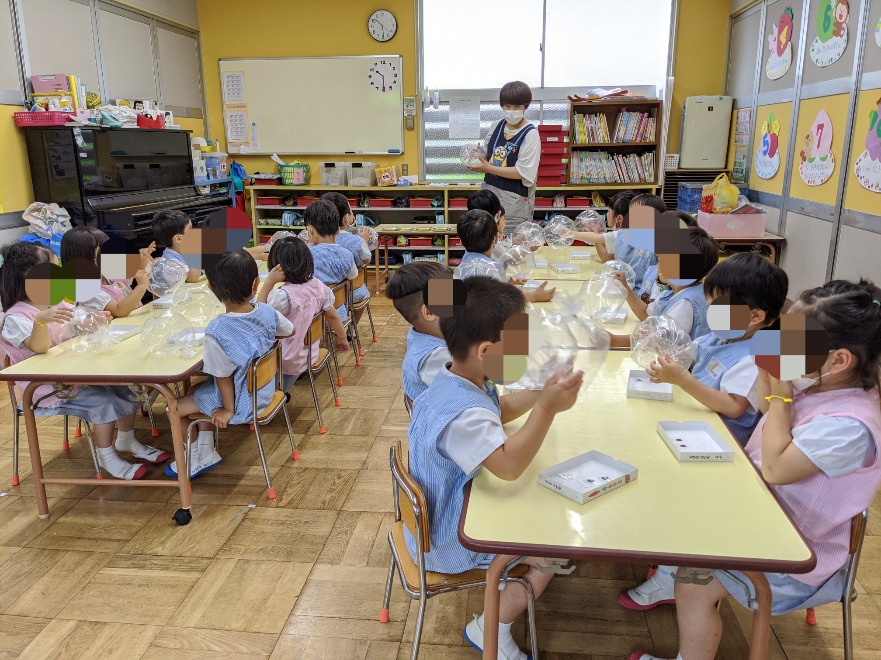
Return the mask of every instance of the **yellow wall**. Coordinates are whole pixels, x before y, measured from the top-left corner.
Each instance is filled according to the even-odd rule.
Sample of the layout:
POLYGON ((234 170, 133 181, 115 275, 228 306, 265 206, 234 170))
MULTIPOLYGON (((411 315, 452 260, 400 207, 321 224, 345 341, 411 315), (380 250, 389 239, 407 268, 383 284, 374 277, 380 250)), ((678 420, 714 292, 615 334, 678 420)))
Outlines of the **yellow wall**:
POLYGON ((865 142, 870 120, 869 115, 871 111, 876 109, 881 93, 881 89, 862 91, 859 98, 854 128, 852 148, 848 168, 846 193, 844 207, 870 214, 878 215, 881 208, 881 194, 872 192, 864 188, 859 182, 854 174, 853 165, 857 159, 865 150, 865 142))
MULTIPOLYGON (((211 138, 225 144, 218 60, 222 58, 259 57, 335 56, 381 54, 402 54, 404 77, 403 96, 416 96, 415 21, 414 0, 387 0, 380 5, 395 15, 398 27, 396 35, 387 43, 378 43, 366 32, 369 15, 380 6, 360 0, 263 0, 245 5, 238 0, 199 0, 200 27, 211 138)), ((418 175, 419 159, 418 130, 406 130, 403 155, 383 158, 383 162, 408 163, 410 175, 418 175)), ((236 155, 235 159, 249 171, 277 171, 277 165, 265 156, 236 155)), ((328 159, 320 157, 305 157, 299 159, 313 166, 313 183, 317 175, 316 164, 328 159)), ((359 112, 357 107, 351 107, 353 113, 359 112)), ((345 98, 341 96, 340 103, 346 103, 345 98)))
POLYGON ((674 85, 667 144, 669 152, 678 154, 682 109, 685 99, 690 96, 719 95, 724 94, 724 85, 729 27, 728 19, 730 8, 728 0, 680 0, 674 66, 674 85))
POLYGON ((749 157, 751 169, 749 180, 750 189, 781 195, 783 190, 783 182, 787 164, 788 142, 791 124, 792 110, 792 103, 788 102, 757 107, 755 122, 754 140, 749 157), (780 132, 778 136, 778 150, 781 160, 780 167, 774 176, 769 179, 760 178, 755 170, 755 153, 761 145, 763 135, 761 129, 762 125, 772 111, 780 124, 780 132))
POLYGON ((803 100, 800 104, 793 158, 789 197, 832 205, 836 203, 837 188, 842 166, 841 156, 843 144, 849 137, 844 132, 850 98, 849 94, 803 100), (818 186, 808 186, 799 175, 800 153, 804 147, 804 140, 820 109, 825 109, 831 119, 833 130, 833 137, 831 151, 835 161, 835 168, 829 180, 818 186))
POLYGON ((33 201, 33 193, 25 143, 22 131, 16 127, 13 118, 13 113, 22 110, 22 107, 0 105, 0 143, 3 147, 3 153, 0 159, 0 203, 5 212, 24 210, 33 201))

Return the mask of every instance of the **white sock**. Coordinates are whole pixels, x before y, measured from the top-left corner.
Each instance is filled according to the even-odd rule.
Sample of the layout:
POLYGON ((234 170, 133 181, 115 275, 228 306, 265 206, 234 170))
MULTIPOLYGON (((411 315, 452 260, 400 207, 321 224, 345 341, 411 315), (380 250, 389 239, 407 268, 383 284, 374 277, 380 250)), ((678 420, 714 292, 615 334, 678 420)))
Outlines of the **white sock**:
POLYGON ((196 455, 203 456, 214 451, 214 432, 209 430, 210 431, 198 431, 195 446, 196 455))
MULTIPOLYGON (((511 630, 513 623, 505 623, 499 622, 498 645, 500 649, 507 648, 512 645, 519 649, 512 635, 511 630)), ((484 616, 482 613, 478 620, 479 626, 481 630, 484 630, 484 616)))
POLYGON ((97 448, 102 467, 108 471, 113 477, 120 478, 131 468, 131 464, 120 457, 113 446, 104 448, 97 448))
POLYGON ((137 454, 143 454, 149 452, 149 448, 141 443, 135 438, 135 429, 124 430, 118 430, 115 445, 117 451, 124 452, 129 452, 137 454))

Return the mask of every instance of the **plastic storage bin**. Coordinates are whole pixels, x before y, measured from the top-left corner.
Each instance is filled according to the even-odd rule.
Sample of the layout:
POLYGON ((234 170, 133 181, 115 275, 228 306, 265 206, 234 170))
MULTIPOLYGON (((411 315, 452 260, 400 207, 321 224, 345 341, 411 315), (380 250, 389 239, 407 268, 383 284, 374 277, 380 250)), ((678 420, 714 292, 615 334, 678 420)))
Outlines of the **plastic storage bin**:
POLYGON ((700 208, 703 187, 711 182, 691 182, 687 183, 680 183, 678 188, 677 205, 677 209, 690 213, 697 212, 700 208))
POLYGON ((291 164, 279 165, 279 169, 282 179, 283 185, 290 186, 304 186, 309 184, 310 174, 310 165, 296 162, 291 164))
POLYGON ((348 163, 344 162, 323 162, 318 165, 320 172, 321 186, 343 187, 347 185, 348 163))
POLYGON ((709 214, 699 210, 697 219, 698 225, 714 238, 762 238, 765 234, 767 213, 753 214, 709 214))
POLYGON ((347 163, 346 167, 347 171, 348 185, 351 187, 372 187, 376 185, 375 170, 378 164, 374 162, 361 161, 363 162, 355 162, 347 163))

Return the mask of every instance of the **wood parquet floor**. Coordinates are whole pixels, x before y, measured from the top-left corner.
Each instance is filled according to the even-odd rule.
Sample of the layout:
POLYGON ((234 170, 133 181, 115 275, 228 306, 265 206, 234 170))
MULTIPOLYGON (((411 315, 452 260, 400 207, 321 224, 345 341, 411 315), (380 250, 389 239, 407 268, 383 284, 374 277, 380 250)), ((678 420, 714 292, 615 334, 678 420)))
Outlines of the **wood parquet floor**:
MULTIPOLYGON (((221 432, 222 465, 193 482, 194 521, 180 528, 170 518, 178 506, 176 489, 49 486, 51 519, 38 521, 25 439, 21 451, 21 487, 10 488, 12 441, 11 408, 3 385, 0 409, 0 660, 210 660, 392 660, 409 658, 417 609, 396 582, 388 624, 378 622, 389 556, 387 533, 394 519, 387 449, 396 439, 406 443, 408 419, 403 406, 400 369, 408 326, 385 299, 374 297, 373 310, 380 342, 370 345, 359 369, 350 355, 343 363, 342 407, 335 408, 327 379, 318 380, 327 433, 320 436, 308 383, 297 384, 289 408, 302 459, 294 464, 280 416, 265 432, 266 451, 277 499, 267 500, 256 444, 244 427, 221 432)), ((672 606, 644 613, 622 610, 615 601, 618 591, 638 584, 647 567, 621 564, 580 563, 572 576, 556 578, 538 604, 539 642, 545 660, 595 660, 626 657, 635 648, 675 657, 678 631, 672 606)), ((871 511, 859 579, 854 628, 856 659, 881 659, 881 509, 877 500, 871 511)), ((424 660, 477 660, 480 656, 463 642, 461 630, 472 614, 482 611, 482 591, 468 591, 430 599, 420 656, 424 660)), ((840 606, 818 609, 819 626, 808 627, 801 612, 774 619, 770 659, 829 660, 843 657, 840 606)), ((93 470, 85 443, 72 438, 69 452, 62 452, 60 418, 41 421, 41 445, 46 474, 91 476, 93 470)), ((719 659, 746 659, 749 614, 737 605, 723 604, 725 631, 719 659)), ((138 437, 170 451, 170 435, 161 402, 154 408, 162 436, 152 440, 146 418, 138 418, 138 437)), ((160 466, 148 475, 159 479, 160 466)), ((522 643, 524 625, 516 625, 522 643)), ((366 317, 361 327, 369 337, 366 317)))

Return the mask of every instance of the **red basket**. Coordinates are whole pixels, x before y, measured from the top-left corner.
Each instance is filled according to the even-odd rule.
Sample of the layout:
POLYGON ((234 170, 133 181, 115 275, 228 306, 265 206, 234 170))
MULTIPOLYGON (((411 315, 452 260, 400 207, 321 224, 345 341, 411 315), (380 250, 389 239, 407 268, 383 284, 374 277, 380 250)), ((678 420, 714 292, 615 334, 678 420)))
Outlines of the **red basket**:
POLYGON ((453 208, 462 209, 467 208, 467 198, 450 198, 449 203, 449 208, 453 208))
POLYGON ((432 203, 432 199, 411 198, 410 203, 410 208, 431 208, 432 203))
POLYGON ((48 112, 18 112, 14 113, 14 118, 15 122, 18 127, 38 126, 64 126, 69 120, 70 112, 50 111, 48 112))

